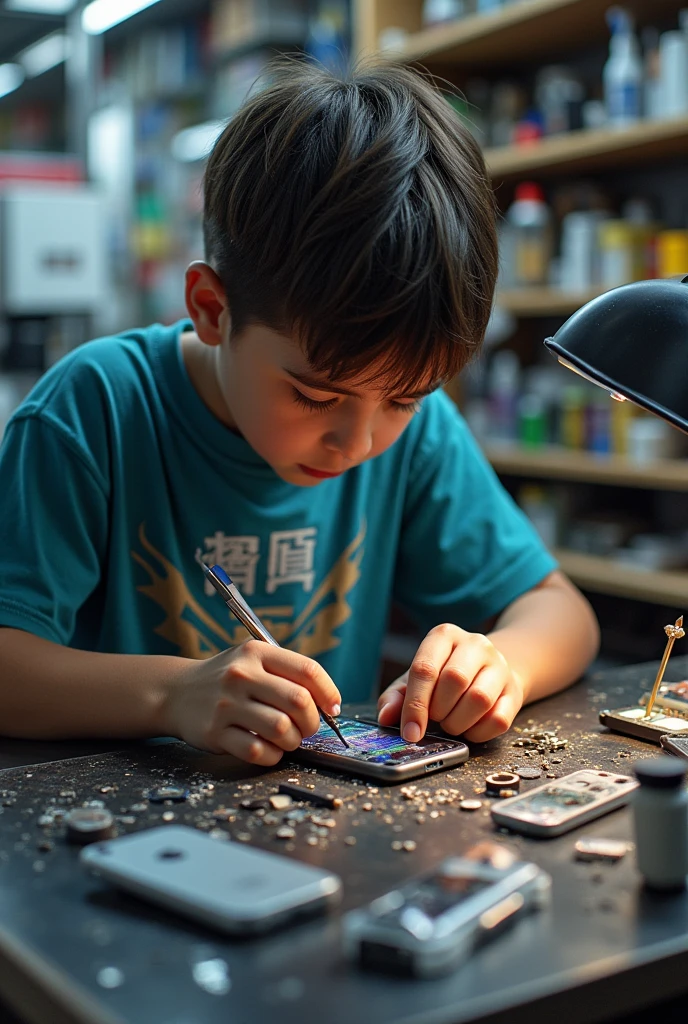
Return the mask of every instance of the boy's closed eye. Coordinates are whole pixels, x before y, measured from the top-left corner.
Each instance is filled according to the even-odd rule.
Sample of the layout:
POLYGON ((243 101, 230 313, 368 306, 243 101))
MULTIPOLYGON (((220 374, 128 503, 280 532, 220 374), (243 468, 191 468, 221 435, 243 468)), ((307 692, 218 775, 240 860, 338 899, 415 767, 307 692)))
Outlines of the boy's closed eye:
MULTIPOLYGON (((293 398, 296 403, 307 410, 323 413, 333 408, 339 401, 338 397, 321 400, 317 400, 310 397, 305 394, 297 388, 292 386, 293 398)), ((415 413, 420 409, 421 403, 421 399, 413 399, 406 402, 395 399, 388 399, 387 402, 390 408, 397 411, 409 414, 415 413)))

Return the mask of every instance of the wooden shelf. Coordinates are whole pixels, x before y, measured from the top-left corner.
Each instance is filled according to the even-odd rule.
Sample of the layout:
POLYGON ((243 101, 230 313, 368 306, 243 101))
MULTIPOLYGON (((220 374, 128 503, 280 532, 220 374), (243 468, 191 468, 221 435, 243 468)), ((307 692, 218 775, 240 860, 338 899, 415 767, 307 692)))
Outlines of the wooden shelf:
MULTIPOLYGON (((551 63, 554 57, 597 42, 605 44, 610 34, 604 17, 609 0, 517 0, 495 10, 425 29, 421 28, 421 1, 379 0, 355 0, 356 51, 377 50, 380 30, 393 25, 409 32, 402 48, 391 55, 410 61, 418 61, 433 68, 459 64, 461 71, 478 66, 483 67, 512 66, 518 63, 526 63, 540 57, 551 63)), ((681 0, 635 0, 633 10, 637 25, 658 18, 660 12, 678 11, 681 0)))
POLYGON ((569 316, 590 300, 603 293, 604 289, 594 289, 584 292, 568 292, 546 287, 528 287, 524 288, 500 290, 496 294, 495 301, 497 305, 515 315, 524 317, 569 316))
POLYGON ((484 450, 489 461, 498 473, 528 477, 577 481, 638 488, 677 491, 688 491, 688 459, 669 459, 657 460, 649 464, 635 463, 620 455, 599 456, 586 452, 551 446, 531 450, 519 447, 487 446, 484 450))
POLYGON ((615 130, 609 129, 583 130, 546 138, 526 145, 489 148, 484 153, 489 172, 494 179, 502 180, 534 173, 540 176, 602 169, 617 166, 626 166, 629 159, 635 163, 688 155, 688 117, 659 121, 642 121, 628 128, 615 130))
POLYGON ((582 589, 593 592, 675 606, 680 610, 688 604, 688 571, 646 571, 619 564, 609 559, 560 549, 553 552, 563 572, 582 589))

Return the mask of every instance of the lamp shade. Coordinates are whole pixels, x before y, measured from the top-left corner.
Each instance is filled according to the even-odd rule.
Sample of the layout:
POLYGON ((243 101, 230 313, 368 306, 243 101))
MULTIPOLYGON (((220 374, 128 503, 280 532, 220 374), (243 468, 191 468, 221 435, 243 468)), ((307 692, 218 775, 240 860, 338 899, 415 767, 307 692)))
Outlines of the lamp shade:
POLYGON ((545 340, 545 345, 556 357, 609 391, 616 393, 688 432, 688 277, 683 278, 641 281, 616 288, 597 297, 583 306, 566 321, 554 336, 545 340))

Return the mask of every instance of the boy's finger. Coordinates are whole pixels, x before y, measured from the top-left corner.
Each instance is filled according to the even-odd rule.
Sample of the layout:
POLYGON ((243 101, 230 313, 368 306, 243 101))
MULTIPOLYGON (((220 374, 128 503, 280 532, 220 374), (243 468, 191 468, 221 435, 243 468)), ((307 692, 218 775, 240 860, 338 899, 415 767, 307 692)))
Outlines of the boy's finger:
POLYGON ((450 655, 454 645, 450 636, 443 632, 433 631, 427 635, 421 643, 408 673, 408 683, 401 715, 401 735, 409 742, 417 742, 425 733, 428 720, 428 711, 436 683, 442 668, 450 655))
POLYGON ((458 701, 469 688, 478 674, 485 666, 485 650, 482 644, 471 643, 469 639, 454 648, 445 664, 442 668, 432 696, 429 713, 431 719, 440 722, 448 716, 458 701))
POLYGON ((384 692, 379 699, 378 704, 378 723, 386 726, 395 725, 400 721, 404 698, 407 688, 407 672, 401 678, 397 680, 389 687, 384 692))
POLYGON ((462 735, 474 726, 486 715, 491 712, 504 691, 505 681, 501 671, 493 667, 484 669, 480 672, 449 714, 441 723, 443 729, 453 735, 462 735))
POLYGON ((505 691, 489 712, 463 735, 471 742, 483 742, 501 735, 508 730, 521 706, 519 696, 505 691))
POLYGON ((255 641, 265 650, 260 652, 263 667, 268 672, 297 683, 308 690, 319 708, 334 716, 341 712, 341 695, 327 672, 314 660, 286 649, 266 644, 261 641, 255 641))
POLYGON ((283 678, 265 673, 264 677, 252 683, 249 689, 250 698, 261 704, 268 705, 288 715, 303 737, 311 735, 318 730, 320 723, 319 713, 314 700, 309 690, 299 684, 287 681, 283 678))
POLYGON ((297 749, 301 743, 303 736, 288 714, 270 705, 261 703, 255 699, 245 703, 235 710, 233 724, 252 733, 256 733, 259 738, 280 749, 290 751, 297 749))
POLYGON ((249 763, 267 766, 272 766, 278 763, 284 752, 272 744, 245 730, 235 726, 230 726, 222 731, 219 741, 221 747, 227 752, 249 763))

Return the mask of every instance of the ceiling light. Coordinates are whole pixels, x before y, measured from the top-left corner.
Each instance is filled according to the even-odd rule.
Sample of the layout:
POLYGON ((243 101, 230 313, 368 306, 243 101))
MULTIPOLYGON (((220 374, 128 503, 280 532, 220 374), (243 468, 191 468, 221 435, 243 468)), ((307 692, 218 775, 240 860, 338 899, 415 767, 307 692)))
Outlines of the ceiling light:
POLYGON ((24 79, 24 72, 21 66, 15 63, 5 63, 0 65, 0 97, 5 96, 17 89, 22 83, 24 79))
POLYGON ((121 22, 129 18, 160 0, 94 0, 84 8, 82 15, 82 26, 85 32, 96 35, 104 32, 121 22))
POLYGON ((51 14, 59 15, 66 14, 74 8, 76 0, 5 0, 5 9, 13 11, 23 12, 51 14))
POLYGON ((20 53, 18 58, 28 78, 32 78, 42 74, 66 60, 69 49, 69 39, 63 32, 55 32, 46 36, 20 53))

